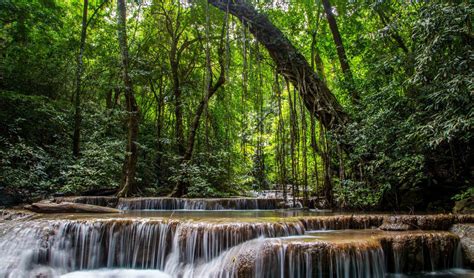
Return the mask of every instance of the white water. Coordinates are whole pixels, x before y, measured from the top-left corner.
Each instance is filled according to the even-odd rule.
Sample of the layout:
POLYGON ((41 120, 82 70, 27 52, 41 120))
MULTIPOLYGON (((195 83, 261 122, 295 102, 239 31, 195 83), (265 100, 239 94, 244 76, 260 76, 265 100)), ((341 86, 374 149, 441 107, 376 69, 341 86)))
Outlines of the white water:
POLYGON ((100 269, 98 270, 78 271, 65 274, 60 276, 63 278, 171 278, 172 276, 161 271, 157 270, 147 270, 125 269, 100 269))
MULTIPOLYGON (((405 260, 404 248, 385 251, 379 241, 372 242, 365 232, 360 231, 312 233, 306 231, 302 222, 268 222, 262 221, 248 222, 214 222, 183 220, 179 221, 141 218, 113 219, 10 221, 0 223, 0 277, 69 277, 242 277, 383 277, 387 271, 386 265, 387 255, 394 257, 396 271, 403 272, 403 265, 412 263, 405 260), (328 238, 337 236, 334 240, 328 238)), ((416 244, 430 244, 419 248, 428 248, 429 252, 422 253, 423 259, 432 263, 421 266, 420 271, 457 266, 454 256, 459 256, 458 240, 446 234, 440 233, 424 238, 422 233, 414 236, 416 244), (438 259, 441 247, 444 251, 442 260, 438 259)), ((396 241, 403 248, 402 241, 396 241)))
POLYGON ((124 210, 271 210, 276 209, 282 206, 282 199, 254 198, 230 198, 208 199, 169 198, 165 197, 151 197, 147 198, 120 198, 118 201, 117 208, 124 210))

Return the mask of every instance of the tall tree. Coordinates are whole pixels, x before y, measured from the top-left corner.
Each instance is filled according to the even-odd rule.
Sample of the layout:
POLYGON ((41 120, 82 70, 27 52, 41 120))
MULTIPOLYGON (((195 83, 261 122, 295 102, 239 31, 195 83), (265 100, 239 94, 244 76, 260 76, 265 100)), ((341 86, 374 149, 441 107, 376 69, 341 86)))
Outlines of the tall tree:
POLYGON ((139 109, 134 94, 132 81, 129 72, 129 55, 127 42, 126 11, 126 4, 125 0, 117 0, 117 13, 118 41, 121 53, 122 67, 122 77, 125 89, 124 90, 125 94, 126 106, 128 114, 127 121, 127 134, 126 155, 122 170, 121 190, 117 193, 119 197, 131 195, 136 190, 135 185, 136 166, 138 158, 138 149, 137 142, 139 127, 139 109))
POLYGON ((356 102, 360 99, 360 97, 354 86, 353 76, 351 71, 346 53, 343 43, 343 41, 339 31, 335 16, 334 17, 333 9, 329 1, 330 0, 322 0, 322 1, 331 32, 336 46, 338 56, 342 71, 346 80, 349 82, 351 96, 353 101, 356 102))
POLYGON ((84 69, 83 60, 87 35, 87 28, 98 13, 105 5, 109 0, 103 0, 100 5, 96 7, 92 14, 88 20, 88 14, 89 4, 88 0, 84 0, 83 5, 83 12, 81 28, 81 35, 79 47, 79 51, 77 57, 77 61, 75 81, 74 109, 75 110, 74 119, 73 147, 73 156, 79 157, 80 153, 80 139, 82 117, 81 108, 82 78, 82 76, 84 69))
POLYGON ((160 2, 156 4, 163 18, 166 35, 169 39, 169 46, 168 57, 170 68, 170 75, 174 106, 174 115, 175 119, 174 132, 177 153, 181 160, 186 155, 186 143, 184 121, 185 114, 183 110, 184 106, 183 91, 183 84, 188 82, 195 67, 197 51, 194 52, 191 59, 185 63, 184 55, 190 48, 193 44, 200 42, 201 38, 199 37, 191 39, 187 36, 186 32, 189 28, 189 21, 186 20, 185 13, 180 3, 175 3, 171 4, 164 2, 160 2))
POLYGON ((214 83, 214 74, 212 69, 210 53, 210 35, 206 34, 207 45, 206 48, 206 63, 207 75, 206 90, 205 94, 203 98, 200 102, 198 106, 194 115, 193 120, 190 127, 189 132, 186 151, 184 157, 183 161, 189 161, 192 157, 194 146, 195 139, 197 131, 199 127, 200 121, 203 111, 207 108, 209 101, 214 95, 218 90, 218 89, 224 85, 225 81, 225 46, 224 42, 225 38, 228 17, 226 12, 225 19, 221 31, 219 46, 217 55, 218 57, 219 69, 220 67, 219 75, 216 81, 214 83))
POLYGON ((82 22, 80 43, 79 48, 79 52, 77 58, 76 76, 75 85, 75 95, 74 106, 75 110, 74 119, 73 149, 73 156, 78 157, 80 153, 80 135, 81 127, 80 129, 81 121, 81 105, 80 101, 81 95, 81 83, 83 68, 83 57, 87 32, 87 24, 88 4, 88 0, 84 0, 82 22))

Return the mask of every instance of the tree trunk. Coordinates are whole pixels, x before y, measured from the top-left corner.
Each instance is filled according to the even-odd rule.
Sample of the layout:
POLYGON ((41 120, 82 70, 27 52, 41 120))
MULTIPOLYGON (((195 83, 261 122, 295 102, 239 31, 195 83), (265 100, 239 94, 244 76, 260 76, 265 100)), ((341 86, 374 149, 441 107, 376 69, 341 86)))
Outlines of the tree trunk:
POLYGON ((340 62, 341 68, 345 78, 349 83, 351 95, 353 102, 357 102, 360 98, 359 93, 355 90, 354 85, 353 78, 348 61, 343 43, 342 38, 338 29, 337 23, 333 13, 331 5, 329 0, 322 0, 323 5, 329 25, 336 47, 338 56, 340 62))
POLYGON ((77 158, 80 154, 80 142, 81 120, 82 120, 80 103, 81 91, 81 82, 83 70, 83 57, 87 32, 87 22, 88 4, 88 0, 84 0, 83 9, 82 25, 80 42, 79 51, 77 58, 76 78, 75 91, 75 98, 74 105, 75 109, 74 122, 73 147, 73 156, 77 158))
POLYGON ((291 186, 293 207, 295 207, 296 203, 297 194, 297 190, 295 186, 298 182, 296 166, 296 157, 295 153, 296 143, 296 135, 297 131, 295 110, 294 107, 289 84, 287 80, 288 102, 290 111, 289 115, 290 129, 290 151, 291 167, 292 181, 291 186))
POLYGON ((191 160, 194 148, 195 143, 195 139, 200 122, 201 117, 203 112, 207 106, 210 99, 220 87, 224 84, 225 80, 224 73, 222 73, 217 83, 212 86, 207 93, 203 100, 201 100, 193 118, 192 123, 190 127, 187 145, 186 151, 182 161, 187 161, 191 160))
POLYGON ((180 81, 179 74, 179 61, 177 56, 178 38, 173 38, 170 51, 170 65, 171 69, 172 81, 175 109, 175 139, 176 139, 178 155, 182 157, 184 156, 185 152, 183 122, 182 102, 181 93, 180 81))
POLYGON ((282 110, 282 93, 278 76, 278 72, 275 72, 275 91, 277 95, 278 109, 278 132, 277 130, 278 140, 278 162, 280 170, 280 182, 282 187, 283 193, 283 197, 286 204, 287 200, 287 179, 286 166, 285 137, 286 139, 283 115, 282 110))
POLYGON ((319 151, 316 138, 316 123, 315 119, 312 115, 310 118, 311 143, 312 155, 314 163, 315 186, 315 192, 318 193, 319 191, 319 177, 318 168, 317 155, 319 151))
POLYGON ((302 103, 302 99, 300 96, 299 100, 302 125, 302 130, 301 128, 302 133, 301 135, 302 145, 303 167, 303 206, 304 208, 308 208, 308 177, 307 173, 308 169, 307 154, 307 126, 306 115, 305 110, 302 103))
POLYGON ((162 137, 164 108, 165 105, 164 100, 164 86, 163 75, 161 75, 159 80, 158 89, 158 94, 156 91, 154 84, 152 80, 149 81, 150 86, 150 90, 151 90, 154 96, 156 103, 156 145, 155 170, 158 180, 161 181, 162 173, 162 160, 163 146, 161 141, 162 137))
POLYGON ((128 116, 127 122, 128 127, 126 151, 126 155, 122 171, 122 175, 121 188, 118 194, 119 197, 127 196, 136 192, 135 183, 136 166, 138 158, 138 151, 137 142, 139 127, 139 113, 138 106, 136 102, 133 90, 133 84, 129 74, 129 57, 127 41, 126 24, 126 5, 125 0, 117 0, 117 7, 118 40, 121 53, 122 67, 122 76, 125 88, 125 97, 128 116))
POLYGON ((321 156, 323 164, 323 169, 324 169, 323 173, 324 177, 323 184, 323 195, 327 203, 328 208, 333 206, 333 187, 331 177, 332 176, 331 161, 330 147, 328 141, 326 131, 324 127, 320 127, 320 140, 322 140, 322 144, 324 148, 323 152, 321 148, 321 156))
POLYGON ((342 107, 326 85, 312 69, 304 57, 291 43, 283 34, 283 33, 270 22, 267 17, 257 12, 254 7, 242 0, 208 0, 208 2, 223 11, 228 11, 235 16, 245 25, 246 25, 258 41, 263 44, 276 64, 278 72, 287 78, 297 88, 303 99, 305 105, 309 111, 315 111, 315 115, 324 126, 330 130, 335 130, 344 125, 349 120, 342 107))

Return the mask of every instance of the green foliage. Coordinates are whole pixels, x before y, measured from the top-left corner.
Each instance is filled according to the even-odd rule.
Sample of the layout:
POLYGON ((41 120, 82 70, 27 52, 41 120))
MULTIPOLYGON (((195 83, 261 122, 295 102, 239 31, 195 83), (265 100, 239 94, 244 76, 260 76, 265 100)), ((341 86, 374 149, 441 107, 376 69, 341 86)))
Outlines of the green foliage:
POLYGON ((49 102, 43 97, 30 96, 2 91, 0 95, 0 128, 1 132, 0 141, 0 156, 2 157, 0 165, 0 188, 7 192, 29 200, 44 196, 58 189, 57 175, 61 168, 68 158, 63 151, 68 142, 67 134, 63 133, 67 128, 68 124, 67 115, 56 107, 53 103, 49 102))
MULTIPOLYGON (((287 84, 282 76, 276 78, 274 61, 237 18, 230 17, 225 27, 225 13, 199 0, 185 6, 180 1, 155 0, 127 2, 131 78, 140 112, 139 151, 137 173, 138 195, 165 195, 171 193, 178 180, 188 185, 188 197, 210 197, 244 195, 251 189, 271 189, 290 182, 301 189, 307 179, 310 195, 321 195, 325 171, 331 177, 337 206, 348 208, 420 208, 447 209, 454 194, 456 200, 471 194, 474 133, 472 23, 473 6, 466 1, 331 1, 354 78, 354 85, 344 79, 338 60, 336 47, 320 1, 308 0, 276 4, 271 1, 254 2, 260 12, 265 13, 306 58, 350 115, 351 120, 342 134, 327 133, 317 122, 312 131, 309 126, 311 116, 301 100, 293 95, 294 86, 287 84), (186 143, 197 108, 205 99, 207 81, 215 82, 220 71, 219 58, 224 60, 226 82, 209 101, 202 114, 197 132, 192 159, 183 163, 182 153, 178 150, 176 108, 181 108, 183 131, 186 143), (181 99, 177 102, 172 67, 176 66, 181 99), (348 92, 355 87, 362 97, 359 104, 352 103, 348 92), (224 58, 219 53, 220 37, 224 25, 224 58), (170 59, 174 50, 179 52, 177 66, 170 59), (303 132, 303 119, 308 126, 303 132)), ((89 22, 85 47, 82 86, 81 156, 75 159, 71 154, 75 73, 83 1, 27 0, 0 0, 0 132, 0 190, 31 199, 56 193, 77 194, 96 189, 117 188, 120 182, 126 139, 125 103, 116 31, 115 1, 89 1, 89 22)))
POLYGON ((79 194, 88 190, 97 189, 116 188, 118 185, 122 162, 124 157, 123 147, 124 143, 121 134, 121 128, 109 126, 110 122, 119 122, 123 117, 122 113, 116 111, 102 112, 93 104, 89 103, 83 115, 84 137, 81 157, 75 160, 71 155, 71 147, 70 135, 72 131, 72 114, 65 103, 61 102, 48 101, 45 97, 29 96, 11 92, 0 92, 1 114, 0 128, 2 132, 0 139, 0 188, 6 193, 21 196, 25 202, 57 192, 72 194, 79 194))
POLYGON ((474 73, 472 69, 474 52, 472 47, 473 39, 469 17, 474 12, 474 8, 466 3, 457 5, 443 4, 436 4, 422 9, 420 19, 414 25, 413 37, 416 42, 414 62, 414 73, 407 82, 414 87, 414 97, 422 109, 412 116, 421 124, 415 128, 414 134, 423 140, 428 140, 428 146, 434 149, 446 143, 458 140, 469 142, 474 136, 472 132, 474 127, 474 105, 472 99, 472 93, 474 89, 474 73))
POLYGON ((244 192, 239 185, 232 182, 229 176, 229 154, 225 152, 218 152, 216 153, 197 153, 193 163, 185 163, 181 164, 177 167, 171 167, 169 172, 174 173, 168 178, 171 184, 175 184, 179 181, 184 182, 188 187, 187 197, 226 197, 234 195, 240 195, 244 192))
POLYGON ((469 199, 474 197, 474 187, 469 187, 468 189, 460 193, 453 196, 453 200, 458 201, 469 199))
POLYGON ((84 192, 96 189, 118 188, 119 182, 118 178, 121 173, 121 168, 124 157, 122 150, 124 144, 122 140, 98 141, 90 141, 83 145, 83 151, 80 158, 76 160, 66 167, 61 173, 61 179, 64 179, 64 185, 60 191, 67 194, 76 194, 79 192, 84 192))
POLYGON ((48 194, 57 190, 57 184, 54 176, 51 176, 50 172, 56 163, 54 158, 43 149, 39 147, 28 145, 21 141, 14 144, 3 142, 0 151, 0 171, 1 175, 0 182, 0 188, 7 194, 19 196, 26 201, 36 200, 35 198, 47 196, 48 194))
POLYGON ((30 94, 57 97, 68 89, 68 79, 63 77, 68 75, 71 60, 74 49, 69 41, 70 29, 62 28, 69 14, 65 12, 62 5, 52 0, 14 1, 10 0, 0 1, 0 17, 2 21, 0 50, 3 81, 0 85, 0 89, 18 91, 30 94))
MULTIPOLYGON (((379 61, 374 63, 372 77, 367 80, 368 90, 361 112, 357 112, 358 121, 352 124, 347 132, 345 140, 355 147, 350 156, 352 167, 356 169, 363 169, 361 178, 365 182, 359 186, 370 191, 375 186, 379 189, 388 188, 384 199, 396 208, 405 208, 413 206, 426 206, 429 199, 425 191, 430 190, 443 194, 439 185, 450 188, 449 196, 463 188, 469 177, 469 151, 473 142, 474 112, 472 99, 473 73, 469 68, 473 53, 467 18, 472 12, 472 6, 463 4, 432 4, 424 6, 419 10, 418 19, 413 24, 413 52, 404 60, 397 60, 397 53, 385 53, 379 61), (403 67, 405 79, 381 82, 378 71, 403 67)), ((435 196, 439 199, 444 197, 435 196)))
POLYGON ((364 209, 378 207, 383 199, 384 194, 391 188, 389 184, 374 186, 371 188, 367 187, 364 182, 360 182, 349 180, 344 180, 342 184, 337 184, 334 188, 334 192, 336 197, 336 201, 339 205, 339 206, 347 208, 347 207, 359 209, 364 209))

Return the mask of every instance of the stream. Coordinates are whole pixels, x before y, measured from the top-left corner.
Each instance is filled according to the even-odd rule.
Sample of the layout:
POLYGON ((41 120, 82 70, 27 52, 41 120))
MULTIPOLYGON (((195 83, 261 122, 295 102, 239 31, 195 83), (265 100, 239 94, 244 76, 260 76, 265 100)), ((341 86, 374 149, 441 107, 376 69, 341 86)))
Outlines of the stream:
POLYGON ((387 214, 358 214, 292 210, 279 210, 265 202, 260 203, 252 201, 246 206, 243 201, 200 201, 188 206, 181 200, 167 200, 162 202, 135 199, 109 204, 124 209, 123 214, 85 214, 75 213, 53 214, 39 214, 23 219, 0 221, 0 277, 115 277, 327 277, 474 277, 474 272, 464 267, 459 236, 447 230, 454 222, 471 222, 472 216, 460 217, 449 215, 392 216, 387 214), (413 223, 420 229, 405 231, 384 231, 376 228, 389 219, 394 222, 413 223))

